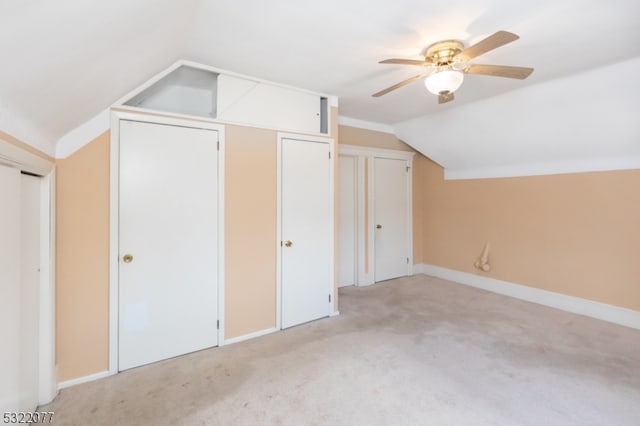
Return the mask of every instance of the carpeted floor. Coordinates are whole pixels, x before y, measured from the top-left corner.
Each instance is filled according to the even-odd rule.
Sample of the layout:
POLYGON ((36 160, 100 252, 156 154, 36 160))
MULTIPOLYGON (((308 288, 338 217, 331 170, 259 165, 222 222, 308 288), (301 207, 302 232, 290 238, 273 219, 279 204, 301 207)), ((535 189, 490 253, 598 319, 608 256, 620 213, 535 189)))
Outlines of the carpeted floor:
POLYGON ((640 425, 640 331, 568 313, 422 275, 418 275, 361 288, 340 289, 340 316, 321 320, 245 342, 199 352, 127 371, 112 377, 62 390, 53 403, 39 409, 55 412, 53 424, 64 425, 377 425, 640 425))

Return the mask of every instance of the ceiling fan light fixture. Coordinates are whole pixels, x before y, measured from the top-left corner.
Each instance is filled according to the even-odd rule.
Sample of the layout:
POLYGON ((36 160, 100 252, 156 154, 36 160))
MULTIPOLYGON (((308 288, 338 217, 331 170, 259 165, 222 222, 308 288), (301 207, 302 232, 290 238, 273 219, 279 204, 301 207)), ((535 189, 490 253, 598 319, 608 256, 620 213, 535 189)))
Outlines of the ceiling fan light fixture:
POLYGON ((430 92, 436 95, 443 93, 452 93, 460 87, 464 79, 464 73, 461 71, 450 69, 437 70, 425 78, 425 86, 430 92))
POLYGON ((404 80, 373 94, 372 97, 379 97, 419 80, 423 80, 427 89, 437 96, 439 105, 454 100, 454 92, 459 89, 464 79, 464 74, 471 74, 518 79, 522 80, 528 77, 534 70, 534 68, 499 65, 469 64, 469 61, 481 55, 519 39, 518 35, 505 31, 497 31, 497 32, 470 46, 465 47, 461 41, 455 40, 445 40, 434 43, 427 47, 423 60, 392 58, 381 61, 379 63, 408 65, 428 68, 430 70, 404 80))

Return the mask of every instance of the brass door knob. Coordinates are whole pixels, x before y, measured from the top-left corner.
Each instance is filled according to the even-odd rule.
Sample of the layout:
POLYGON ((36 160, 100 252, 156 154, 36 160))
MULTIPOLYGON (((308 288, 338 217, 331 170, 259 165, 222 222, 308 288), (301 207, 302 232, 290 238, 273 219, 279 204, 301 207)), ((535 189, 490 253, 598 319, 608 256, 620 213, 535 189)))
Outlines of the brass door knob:
POLYGON ((382 225, 381 224, 377 224, 376 227, 376 229, 381 229, 382 227, 382 225))
POLYGON ((288 240, 284 242, 284 245, 287 247, 291 247, 293 245, 292 241, 288 240))
POLYGON ((131 263, 133 259, 133 255, 129 254, 125 254, 122 259, 124 263, 131 263))

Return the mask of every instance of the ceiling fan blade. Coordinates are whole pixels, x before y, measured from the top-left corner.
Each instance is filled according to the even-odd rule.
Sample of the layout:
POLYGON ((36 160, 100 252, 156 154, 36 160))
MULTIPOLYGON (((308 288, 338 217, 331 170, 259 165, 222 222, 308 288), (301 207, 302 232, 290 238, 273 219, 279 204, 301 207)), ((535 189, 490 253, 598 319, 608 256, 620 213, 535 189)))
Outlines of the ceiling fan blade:
POLYGON ((459 53, 456 57, 464 62, 497 48, 519 39, 518 35, 505 31, 499 31, 471 46, 459 53))
POLYGON ((525 79, 533 72, 534 68, 496 65, 471 64, 463 71, 470 74, 476 74, 510 78, 519 79, 525 79))
POLYGON ((388 59, 378 62, 381 64, 398 64, 407 65, 426 66, 430 65, 433 63, 429 60, 413 60, 409 59, 391 58, 393 59, 388 59))
POLYGON ((426 77, 427 74, 420 74, 400 82, 394 85, 373 94, 372 96, 375 97, 379 97, 384 95, 392 91, 402 87, 422 78, 426 77))
POLYGON ((439 94, 438 98, 438 102, 439 104, 443 104, 454 100, 454 93, 452 92, 443 92, 439 94))

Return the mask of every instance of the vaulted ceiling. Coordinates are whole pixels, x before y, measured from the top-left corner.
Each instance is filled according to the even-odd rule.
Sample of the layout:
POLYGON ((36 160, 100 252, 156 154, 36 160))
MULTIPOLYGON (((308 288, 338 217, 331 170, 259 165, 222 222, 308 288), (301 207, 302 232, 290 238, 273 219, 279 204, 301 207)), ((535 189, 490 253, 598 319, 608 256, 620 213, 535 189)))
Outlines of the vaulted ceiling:
MULTIPOLYGON (((63 2, 27 0, 0 2, 0 128, 52 154, 59 139, 100 112, 127 93, 180 58, 340 97, 340 116, 390 125, 402 139, 449 169, 459 171, 512 166, 533 161, 544 163, 590 158, 640 156, 640 131, 628 109, 637 116, 639 87, 634 78, 640 70, 640 2, 633 0, 452 0, 446 1, 400 0, 395 1, 329 0, 316 2, 247 0, 239 2, 206 0, 67 0, 63 2), (440 106, 419 81, 378 99, 370 94, 419 72, 415 67, 377 64, 380 60, 391 57, 419 58, 429 44, 444 39, 457 39, 469 46, 500 29, 520 34, 521 39, 484 55, 474 62, 535 67, 535 71, 526 81, 468 75, 454 102, 440 106), (554 122, 559 114, 574 114, 568 126, 600 120, 624 141, 610 150, 587 143, 587 152, 575 141, 559 148, 546 143, 541 150, 532 146, 549 136, 540 120, 552 120, 551 129, 571 138, 572 132, 554 122)), ((593 133, 589 126, 581 137, 591 138, 593 133)))

